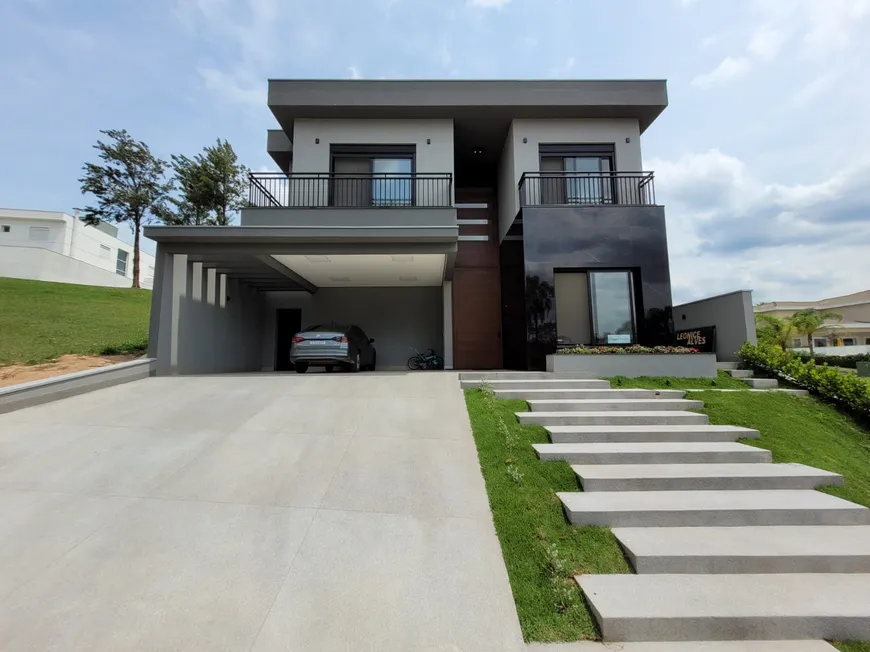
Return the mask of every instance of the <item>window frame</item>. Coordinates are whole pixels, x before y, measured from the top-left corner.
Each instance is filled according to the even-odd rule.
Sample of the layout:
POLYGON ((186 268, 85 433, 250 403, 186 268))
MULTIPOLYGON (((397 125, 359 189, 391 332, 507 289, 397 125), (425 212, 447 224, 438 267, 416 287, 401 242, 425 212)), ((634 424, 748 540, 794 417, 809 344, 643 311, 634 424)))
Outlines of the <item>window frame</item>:
POLYGON ((843 339, 842 337, 843 346, 856 346, 857 342, 855 337, 844 337, 843 339), (849 343, 846 342, 848 341, 849 343))
POLYGON ((116 264, 115 273, 122 276, 126 277, 129 266, 130 258, 129 252, 123 249, 119 248, 117 251, 116 260, 116 264), (124 254, 124 268, 123 272, 119 270, 119 265, 121 261, 122 254, 124 254))
POLYGON ((793 338, 792 343, 792 348, 798 348, 802 347, 802 339, 800 338, 793 338))
POLYGON ((565 175, 562 186, 562 193, 565 199, 565 205, 619 205, 616 183, 617 164, 615 143, 587 143, 563 144, 539 143, 538 159, 539 174, 544 175, 548 173, 542 171, 544 159, 556 159, 560 161, 561 170, 565 175), (569 190, 569 185, 572 178, 566 175, 571 171, 566 169, 566 159, 597 159, 601 183, 601 190, 599 194, 599 201, 594 203, 568 202, 569 190), (601 161, 606 159, 609 163, 609 170, 600 170, 601 161), (603 175, 610 175, 610 183, 607 185, 603 175), (606 185, 611 186, 607 190, 606 185))
MULTIPOLYGON (((377 159, 399 159, 411 161, 410 180, 410 196, 408 204, 387 205, 375 204, 373 191, 370 203, 359 208, 400 208, 415 207, 417 202, 415 177, 417 173, 416 162, 416 144, 330 144, 330 153, 328 206, 335 206, 335 182, 336 178, 335 165, 336 159, 350 158, 369 159, 369 174, 372 184, 375 180, 374 165, 373 161, 377 159)), ((355 208, 355 206, 342 206, 342 208, 355 208)))
POLYGON ((587 276, 587 296, 590 326, 590 333, 593 346, 630 346, 638 343, 637 297, 635 290, 635 271, 630 268, 590 268, 586 270, 587 276), (609 273, 622 273, 627 274, 628 302, 629 306, 631 325, 630 342, 626 344, 615 344, 598 342, 596 320, 595 300, 593 300, 594 284, 593 278, 595 274, 606 274, 609 273))
POLYGON ((7 225, 3 224, 5 225, 0 225, 0 232, 5 233, 10 233, 11 231, 11 225, 7 225))
POLYGON ((51 233, 51 227, 43 226, 30 226, 28 232, 28 242, 49 242, 51 233), (35 233, 44 234, 45 237, 35 238, 33 236, 35 233))

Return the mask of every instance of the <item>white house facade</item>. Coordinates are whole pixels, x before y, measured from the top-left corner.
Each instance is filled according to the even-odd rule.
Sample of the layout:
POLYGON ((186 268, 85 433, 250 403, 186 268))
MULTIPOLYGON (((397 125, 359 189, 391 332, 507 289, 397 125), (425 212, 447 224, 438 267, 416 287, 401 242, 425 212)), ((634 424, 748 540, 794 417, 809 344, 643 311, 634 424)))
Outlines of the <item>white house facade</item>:
MULTIPOLYGON (((105 222, 96 227, 89 226, 76 217, 60 212, 32 210, 0 209, 0 277, 5 277, 112 287, 131 287, 133 279, 133 247, 117 238, 118 228, 105 222)), ((140 287, 149 289, 153 287, 155 257, 140 250, 140 266, 139 275, 140 287)))

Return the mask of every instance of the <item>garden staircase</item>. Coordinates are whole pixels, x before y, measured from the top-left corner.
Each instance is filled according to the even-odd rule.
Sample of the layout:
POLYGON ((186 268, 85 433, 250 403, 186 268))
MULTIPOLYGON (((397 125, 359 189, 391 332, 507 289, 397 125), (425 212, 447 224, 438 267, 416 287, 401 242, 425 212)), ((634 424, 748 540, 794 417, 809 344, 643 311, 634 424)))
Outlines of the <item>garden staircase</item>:
POLYGON ((769 378, 759 378, 755 377, 754 370, 740 369, 739 363, 733 362, 717 362, 717 368, 724 370, 730 375, 742 381, 754 389, 776 389, 778 386, 778 380, 769 378))
POLYGON ((533 445, 541 460, 563 460, 570 463, 584 491, 558 493, 566 517, 572 524, 610 527, 635 570, 636 575, 586 575, 576 577, 606 641, 638 642, 624 646, 626 651, 701 649, 722 652, 781 650, 834 650, 821 640, 870 640, 870 509, 815 490, 818 486, 843 484, 841 475, 798 464, 772 464, 770 452, 738 442, 759 437, 757 430, 709 424, 707 416, 692 411, 703 404, 684 398, 682 391, 613 389, 606 382, 543 374, 493 374, 460 374, 465 389, 487 381, 497 397, 528 400, 530 411, 516 414, 521 423, 543 425, 553 443, 533 445), (687 646, 685 641, 706 641, 701 647, 687 646))

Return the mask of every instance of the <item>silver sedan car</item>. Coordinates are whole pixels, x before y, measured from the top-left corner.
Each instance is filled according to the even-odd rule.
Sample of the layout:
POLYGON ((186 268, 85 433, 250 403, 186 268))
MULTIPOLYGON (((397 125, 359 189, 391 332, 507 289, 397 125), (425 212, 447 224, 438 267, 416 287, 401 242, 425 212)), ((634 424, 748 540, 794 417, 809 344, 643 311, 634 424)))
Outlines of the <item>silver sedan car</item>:
POLYGON ((329 324, 312 326, 294 335, 290 350, 290 361, 297 373, 304 373, 312 366, 324 367, 328 373, 339 366, 353 372, 365 369, 375 370, 377 361, 377 355, 374 345, 374 339, 368 338, 361 328, 353 325, 344 325, 329 324))

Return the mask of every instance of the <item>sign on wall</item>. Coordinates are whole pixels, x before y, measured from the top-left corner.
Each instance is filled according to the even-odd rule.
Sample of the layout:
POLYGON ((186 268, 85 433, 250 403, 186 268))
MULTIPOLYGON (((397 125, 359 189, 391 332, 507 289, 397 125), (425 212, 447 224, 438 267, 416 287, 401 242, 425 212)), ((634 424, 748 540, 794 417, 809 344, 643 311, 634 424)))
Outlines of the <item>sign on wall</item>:
POLYGON ((698 349, 699 351, 713 353, 715 352, 716 326, 708 326, 691 329, 681 330, 676 332, 676 342, 677 346, 681 346, 698 349))

